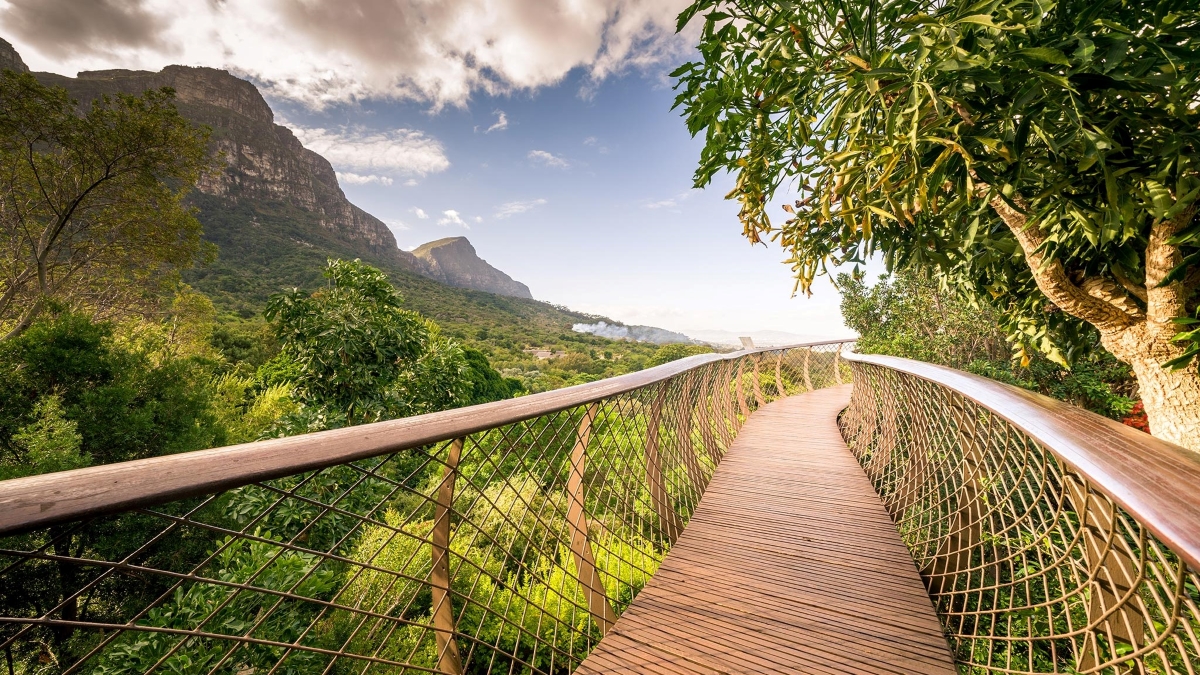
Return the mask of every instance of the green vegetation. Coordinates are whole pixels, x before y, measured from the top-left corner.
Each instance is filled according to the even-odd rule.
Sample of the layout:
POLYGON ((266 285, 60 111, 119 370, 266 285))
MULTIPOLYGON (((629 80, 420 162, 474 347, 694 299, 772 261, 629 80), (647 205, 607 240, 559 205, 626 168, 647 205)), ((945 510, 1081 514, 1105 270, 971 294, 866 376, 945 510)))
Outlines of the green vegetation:
POLYGON ((1126 419, 1135 404, 1131 396, 1136 387, 1129 368, 1100 348, 1093 349, 1088 357, 1078 359, 1071 368, 1066 368, 1039 354, 1025 354, 1018 360, 1011 359, 1005 335, 999 328, 998 312, 991 305, 959 297, 941 288, 937 281, 911 272, 901 272, 892 277, 885 276, 872 287, 846 273, 839 276, 838 281, 842 291, 842 312, 846 325, 861 334, 856 347, 860 352, 886 354, 936 363, 973 372, 1075 404, 1114 419, 1126 419))
POLYGON ((881 254, 890 270, 924 270, 980 301, 993 302, 1008 338, 1027 351, 1040 351, 1060 365, 1080 360, 1100 346, 1133 368, 1154 434, 1200 451, 1200 377, 1193 334, 1178 325, 1196 312, 1200 279, 1200 223, 1196 217, 1200 185, 1200 12, 1191 0, 1154 2, 1006 0, 934 3, 911 0, 789 3, 697 0, 679 18, 703 17, 700 60, 677 69, 680 105, 692 132, 707 135, 695 182, 705 186, 718 171, 733 171, 747 238, 776 240, 790 253, 800 289, 831 264, 860 263, 881 254), (786 222, 774 224, 765 211, 772 198, 785 186, 800 192, 786 222))
POLYGON ((0 339, 16 336, 28 328, 50 302, 63 303, 105 316, 121 316, 152 305, 177 278, 177 270, 190 266, 202 252, 199 224, 182 199, 209 166, 206 132, 196 129, 176 111, 172 89, 147 91, 143 96, 103 97, 81 113, 63 90, 43 86, 30 74, 0 71, 0 245, 0 339))

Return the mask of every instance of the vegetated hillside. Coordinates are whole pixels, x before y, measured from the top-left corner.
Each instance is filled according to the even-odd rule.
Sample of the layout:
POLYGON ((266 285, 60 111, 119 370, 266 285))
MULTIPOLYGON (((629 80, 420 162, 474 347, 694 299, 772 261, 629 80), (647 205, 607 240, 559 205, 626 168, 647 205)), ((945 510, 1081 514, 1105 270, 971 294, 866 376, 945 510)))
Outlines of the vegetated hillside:
MULTIPOLYGON (((189 120, 212 129, 212 148, 223 155, 224 169, 202 181, 191 198, 204 229, 204 238, 218 246, 217 260, 185 273, 184 280, 211 297, 235 334, 262 334, 259 322, 269 295, 293 287, 312 289, 324 283, 321 273, 328 258, 359 258, 382 269, 405 296, 407 306, 437 321, 451 335, 480 348, 496 366, 536 391, 637 370, 655 359, 656 345, 607 339, 573 332, 570 326, 602 319, 530 299, 528 288, 482 261, 466 239, 439 247, 426 259, 399 249, 387 225, 346 200, 330 162, 304 147, 290 130, 274 122, 274 113, 253 84, 220 70, 171 65, 158 72, 118 70, 85 72, 74 78, 48 73, 34 73, 42 83, 63 88, 82 103, 118 93, 139 94, 149 88, 169 86, 176 90, 179 110, 189 120), (538 359, 537 351, 552 353, 553 357, 538 359), (479 288, 518 297, 494 295, 479 288)), ((1 43, 0 60, 10 68, 23 67, 20 57, 7 43, 1 43)))

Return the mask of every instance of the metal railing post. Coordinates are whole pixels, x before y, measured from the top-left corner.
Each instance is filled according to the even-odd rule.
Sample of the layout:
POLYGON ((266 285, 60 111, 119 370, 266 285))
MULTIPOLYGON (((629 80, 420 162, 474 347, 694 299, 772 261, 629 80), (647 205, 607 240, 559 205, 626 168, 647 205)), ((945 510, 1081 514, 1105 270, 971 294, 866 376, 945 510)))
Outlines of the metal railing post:
POLYGON ((784 350, 780 350, 777 355, 775 367, 775 381, 777 392, 777 397, 782 398, 787 395, 785 389, 782 378, 781 369, 784 350))
POLYGON ((738 422, 739 428, 742 421, 749 417, 750 412, 748 406, 745 395, 743 380, 743 376, 744 372, 743 365, 745 357, 737 359, 736 376, 736 387, 737 401, 741 418, 738 422))
POLYGON ((841 385, 843 381, 840 370, 840 354, 843 343, 838 343, 835 352, 833 367, 834 375, 836 384, 841 385))
POLYGON ((592 403, 586 410, 578 428, 576 441, 571 458, 571 470, 568 480, 567 490, 570 500, 568 507, 567 519, 571 529, 571 550, 577 572, 577 576, 593 621, 604 636, 615 622, 617 617, 608 599, 603 582, 598 572, 590 540, 584 489, 584 481, 586 466, 586 453, 594 423, 599 409, 599 403, 592 403))
POLYGON ((1079 517, 1085 562, 1087 566, 1089 595, 1086 613, 1090 630, 1077 657, 1077 670, 1086 671, 1100 666, 1100 651, 1097 639, 1122 641, 1137 649, 1145 643, 1145 621, 1142 609, 1135 607, 1139 600, 1137 590, 1143 580, 1139 562, 1121 548, 1121 536, 1116 527, 1117 513, 1111 501, 1093 494, 1079 477, 1068 474, 1063 482, 1072 506, 1079 517))
POLYGON ((432 612, 438 650, 438 670, 447 675, 463 675, 462 661, 455 639, 455 621, 451 599, 449 553, 452 505, 457 469, 464 443, 464 438, 457 438, 451 443, 442 481, 438 489, 432 533, 432 542, 430 582, 432 594, 432 612))
POLYGON ((671 380, 662 384, 652 403, 648 418, 645 446, 645 468, 652 505, 666 538, 673 544, 682 530, 682 524, 671 503, 664 476, 662 458, 660 451, 659 435, 662 411, 671 380))
POLYGON ((755 354, 752 358, 753 368, 753 385, 752 387, 757 407, 760 408, 767 404, 763 395, 760 378, 760 355, 755 354))
POLYGON ((811 377, 810 366, 812 351, 812 347, 805 347, 804 350, 803 373, 803 377, 807 392, 808 391, 814 391, 814 388, 811 377))

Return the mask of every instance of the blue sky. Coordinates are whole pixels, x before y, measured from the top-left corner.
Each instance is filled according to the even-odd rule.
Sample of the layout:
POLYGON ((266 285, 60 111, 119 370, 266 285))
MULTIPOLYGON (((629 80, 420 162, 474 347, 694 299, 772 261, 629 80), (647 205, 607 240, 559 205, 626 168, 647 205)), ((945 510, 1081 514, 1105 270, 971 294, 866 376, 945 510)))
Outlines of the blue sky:
POLYGON ((465 106, 432 112, 426 103, 365 102, 314 111, 283 99, 270 102, 291 126, 336 131, 359 137, 406 128, 438 142, 449 167, 422 175, 381 167, 355 175, 388 177, 392 183, 347 183, 343 164, 343 188, 351 200, 391 225, 402 249, 447 236, 467 236, 483 258, 530 286, 536 298, 625 321, 684 331, 714 329, 737 332, 776 330, 823 337, 844 335, 834 289, 822 283, 813 298, 790 298, 792 281, 779 248, 752 247, 741 237, 736 205, 723 199, 731 186, 726 178, 704 190, 692 190, 691 179, 701 142, 691 138, 672 106, 674 93, 661 74, 635 72, 612 78, 583 94, 585 75, 576 71, 559 84, 515 95, 477 95, 465 106), (444 214, 453 210, 461 224, 444 214))
POLYGON ((522 0, 447 0, 433 4, 412 0, 227 0, 222 3, 92 3, 85 0, 0 0, 0 35, 12 41, 31 68, 72 75, 79 70, 120 67, 156 70, 171 63, 222 67, 257 82, 281 121, 294 129, 305 144, 331 159, 349 199, 391 225, 402 249, 447 236, 468 236, 482 257, 530 287, 536 298, 619 320, 677 330, 780 331, 819 338, 845 336, 836 291, 827 283, 817 283, 814 298, 791 297, 792 279, 778 247, 752 247, 741 237, 736 205, 723 199, 730 186, 726 177, 701 192, 690 188, 700 146, 671 107, 674 95, 665 74, 689 56, 694 32, 673 33, 680 0, 549 0, 536 6, 522 0))

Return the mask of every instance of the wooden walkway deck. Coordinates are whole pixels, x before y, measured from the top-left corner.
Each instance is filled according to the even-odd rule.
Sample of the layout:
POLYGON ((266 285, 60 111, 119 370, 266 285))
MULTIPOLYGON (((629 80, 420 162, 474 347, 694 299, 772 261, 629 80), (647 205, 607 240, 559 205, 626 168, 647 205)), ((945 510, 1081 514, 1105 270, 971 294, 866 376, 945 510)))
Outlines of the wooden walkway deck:
POLYGON ((653 578, 576 673, 701 674, 743 673, 834 674, 955 674, 955 668, 935 614, 911 558, 862 469, 844 444, 836 425, 836 415, 849 401, 850 385, 778 400, 752 415, 721 464, 693 518, 653 578))

